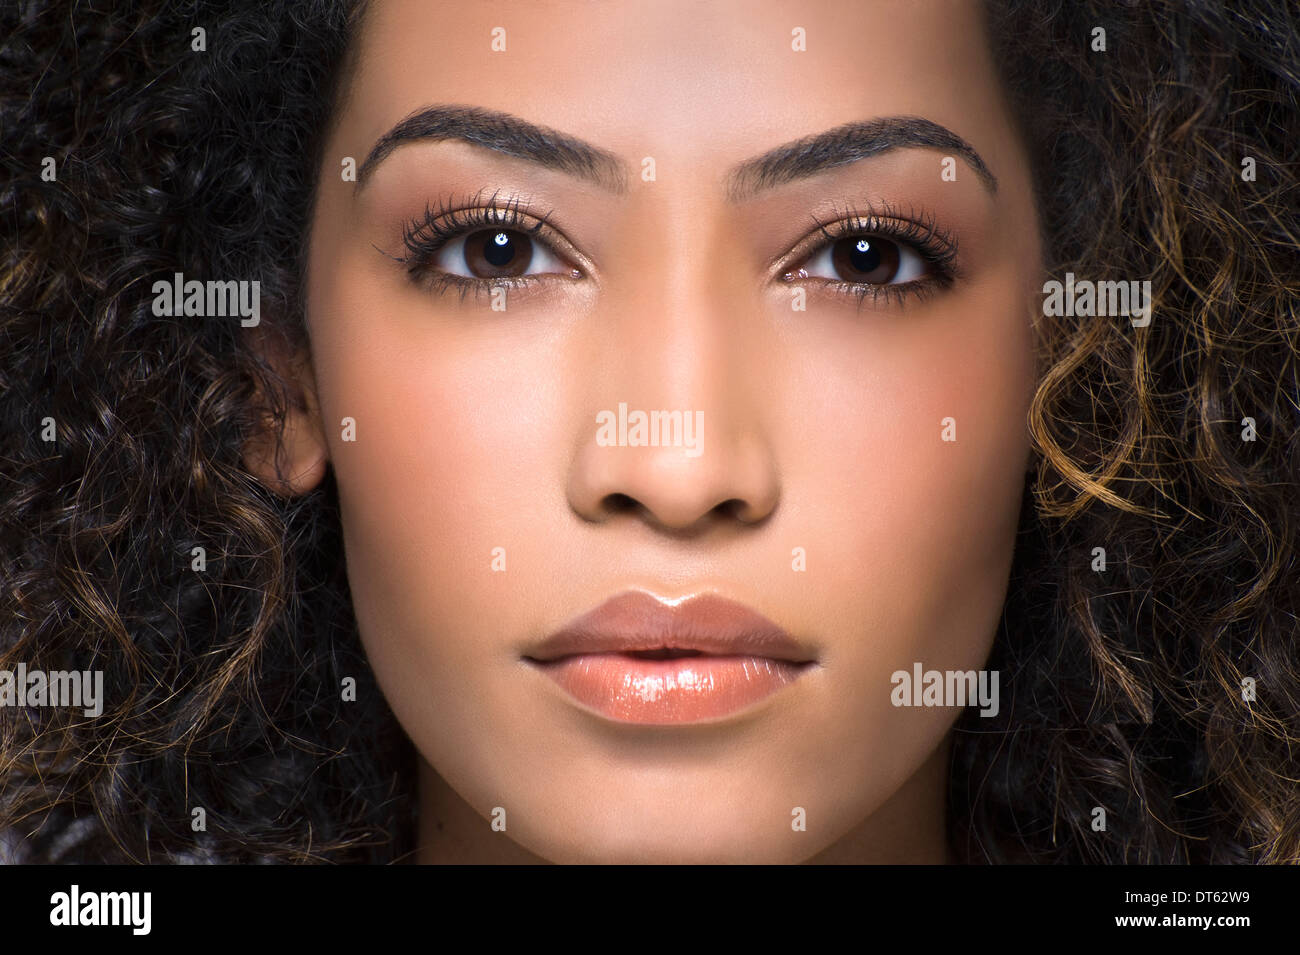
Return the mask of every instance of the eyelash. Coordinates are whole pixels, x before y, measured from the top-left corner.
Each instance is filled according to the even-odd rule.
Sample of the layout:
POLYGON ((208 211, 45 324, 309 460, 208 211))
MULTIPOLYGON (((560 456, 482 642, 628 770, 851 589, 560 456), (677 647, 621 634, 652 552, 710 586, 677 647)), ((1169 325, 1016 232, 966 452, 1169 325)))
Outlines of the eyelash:
MULTIPOLYGON (((957 265, 957 238, 940 228, 933 214, 910 207, 906 212, 886 202, 859 210, 849 204, 827 221, 812 216, 818 227, 777 262, 777 270, 782 282, 812 281, 835 293, 858 298, 860 308, 868 298, 874 303, 903 303, 910 299, 921 299, 949 288, 962 274, 957 265), (807 262, 842 239, 861 236, 883 238, 912 248, 934 271, 929 275, 904 283, 878 285, 795 275, 794 264, 807 262), (815 235, 823 240, 811 245, 815 235)), ((558 259, 570 259, 547 235, 559 235, 548 223, 550 212, 539 219, 525 214, 526 203, 515 197, 498 206, 496 192, 484 203, 480 196, 466 197, 459 206, 440 200, 437 208, 427 205, 424 213, 404 223, 402 241, 407 254, 403 257, 389 256, 408 267, 409 274, 434 294, 455 290, 463 301, 468 294, 500 287, 511 289, 527 287, 542 279, 581 278, 582 270, 575 267, 570 278, 556 274, 472 279, 430 267, 441 248, 455 239, 483 229, 500 228, 518 231, 546 245, 558 259)))
POLYGON ((812 281, 835 293, 856 296, 860 306, 869 298, 872 303, 903 304, 909 299, 920 300, 951 287, 962 274, 957 262, 958 245, 956 236, 940 228, 933 214, 910 206, 906 212, 886 201, 859 211, 850 204, 826 221, 812 216, 818 227, 777 262, 778 271, 783 282, 812 281), (878 285, 795 275, 796 264, 806 262, 840 240, 859 236, 883 238, 910 247, 933 269, 933 273, 922 278, 903 283, 878 285), (822 241, 810 245, 814 236, 820 236, 822 241))
MULTIPOLYGON (((551 212, 539 218, 526 214, 526 203, 520 198, 512 198, 501 204, 497 203, 497 192, 485 201, 479 196, 466 197, 459 206, 440 200, 437 207, 427 206, 425 212, 403 224, 402 242, 407 254, 403 257, 390 257, 408 266, 409 275, 435 295, 448 291, 459 291, 462 302, 468 294, 496 288, 515 289, 525 287, 543 279, 566 279, 559 274, 487 278, 470 278, 446 272, 432 267, 432 262, 443 247, 455 239, 484 229, 499 228, 520 232, 545 245, 557 258, 568 262, 569 256, 555 246, 565 244, 558 240, 558 233, 547 222, 551 212)), ((579 278, 582 271, 575 266, 573 270, 579 278)))

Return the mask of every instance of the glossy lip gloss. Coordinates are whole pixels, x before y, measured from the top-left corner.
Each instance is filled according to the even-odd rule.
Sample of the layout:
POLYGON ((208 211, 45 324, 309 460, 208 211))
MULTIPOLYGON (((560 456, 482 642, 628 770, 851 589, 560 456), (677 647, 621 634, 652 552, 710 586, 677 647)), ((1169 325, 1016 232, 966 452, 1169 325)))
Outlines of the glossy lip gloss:
POLYGON ((749 707, 791 683, 815 664, 814 655, 768 618, 739 604, 711 593, 668 603, 640 590, 616 596, 558 630, 528 652, 524 659, 547 675, 579 703, 614 721, 647 724, 683 724, 719 719, 749 707))

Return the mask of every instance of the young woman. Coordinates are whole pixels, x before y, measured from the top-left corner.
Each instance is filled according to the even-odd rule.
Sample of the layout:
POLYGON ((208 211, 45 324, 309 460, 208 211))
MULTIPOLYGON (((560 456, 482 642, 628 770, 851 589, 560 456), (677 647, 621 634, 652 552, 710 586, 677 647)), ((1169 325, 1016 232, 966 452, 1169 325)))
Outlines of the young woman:
POLYGON ((1300 376, 1297 14, 1270 3, 738 3, 340 3, 136 4, 110 14, 35 2, 3 15, 4 206, 0 664, 14 692, 0 711, 0 821, 16 858, 33 861, 1300 862, 1300 688, 1297 679, 1300 376), (34 691, 36 673, 102 677, 102 712, 34 691))

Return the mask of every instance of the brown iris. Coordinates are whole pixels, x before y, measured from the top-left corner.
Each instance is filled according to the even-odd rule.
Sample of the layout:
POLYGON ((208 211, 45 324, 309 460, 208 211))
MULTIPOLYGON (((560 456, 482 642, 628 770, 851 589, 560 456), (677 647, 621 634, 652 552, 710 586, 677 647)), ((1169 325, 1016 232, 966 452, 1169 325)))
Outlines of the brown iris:
POLYGON ((526 271, 533 256, 533 247, 531 237, 519 231, 495 228, 471 233, 464 240, 464 261, 471 274, 480 278, 517 277, 526 271))
POLYGON ((837 241, 832 250, 832 262, 841 279, 848 282, 871 284, 888 284, 898 272, 900 255, 897 244, 875 236, 854 236, 837 241))

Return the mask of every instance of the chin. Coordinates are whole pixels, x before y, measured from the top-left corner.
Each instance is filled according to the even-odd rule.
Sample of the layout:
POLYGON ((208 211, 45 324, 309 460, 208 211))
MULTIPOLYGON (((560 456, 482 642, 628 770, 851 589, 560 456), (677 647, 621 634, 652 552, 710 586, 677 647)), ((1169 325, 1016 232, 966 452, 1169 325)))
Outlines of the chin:
MULTIPOLYGON (((792 805, 763 789, 761 800, 742 793, 734 798, 719 799, 718 792, 726 792, 726 784, 719 784, 710 795, 694 798, 677 793, 668 800, 593 796, 590 789, 574 794, 561 810, 552 801, 538 818, 544 820, 543 826, 527 826, 516 812, 509 835, 523 847, 549 861, 560 864, 793 864, 806 861, 824 848, 830 837, 792 829, 792 805)), ((805 805, 808 816, 824 816, 821 810, 805 805)))

